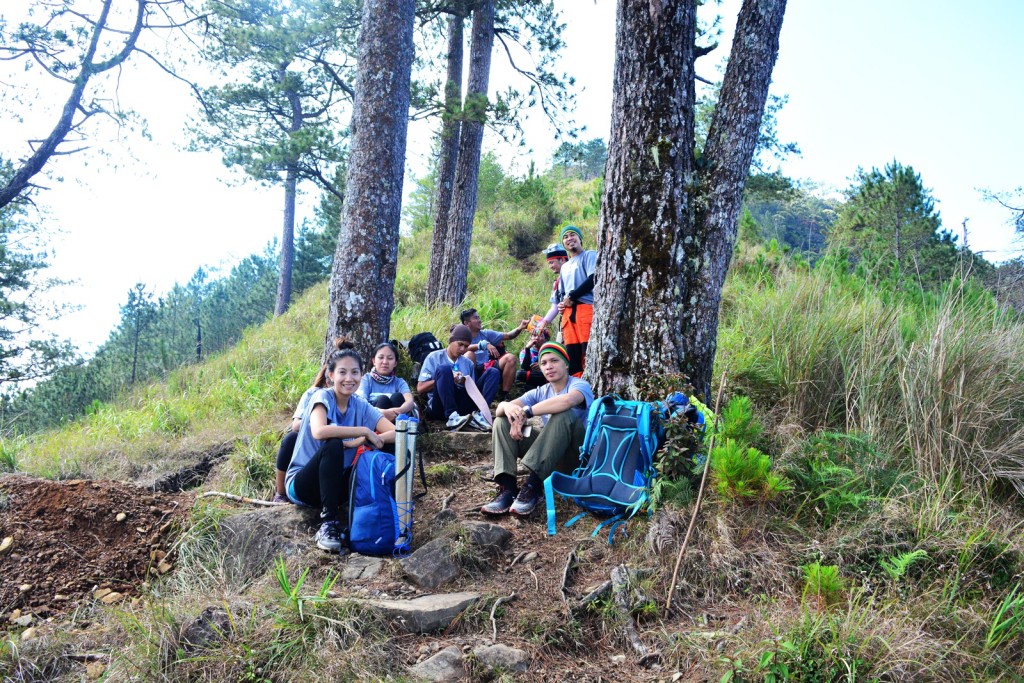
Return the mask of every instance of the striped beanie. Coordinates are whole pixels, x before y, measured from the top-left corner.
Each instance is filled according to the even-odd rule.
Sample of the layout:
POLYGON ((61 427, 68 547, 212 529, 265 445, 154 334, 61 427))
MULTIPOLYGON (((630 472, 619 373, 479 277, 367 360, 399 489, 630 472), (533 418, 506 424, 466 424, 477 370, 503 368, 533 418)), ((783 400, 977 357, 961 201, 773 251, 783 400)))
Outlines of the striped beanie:
POLYGON ((543 344, 540 348, 538 355, 538 359, 542 358, 547 353, 552 353, 557 354, 568 366, 569 362, 569 359, 567 350, 565 346, 557 342, 550 341, 543 344))

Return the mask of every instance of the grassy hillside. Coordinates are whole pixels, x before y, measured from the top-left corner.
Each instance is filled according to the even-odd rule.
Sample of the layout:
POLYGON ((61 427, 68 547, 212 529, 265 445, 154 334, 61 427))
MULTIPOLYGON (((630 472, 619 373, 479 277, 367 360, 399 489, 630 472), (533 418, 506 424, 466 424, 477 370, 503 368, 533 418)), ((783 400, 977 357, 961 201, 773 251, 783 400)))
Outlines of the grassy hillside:
MULTIPOLYGON (((579 571, 598 582, 617 563, 646 571, 625 618, 609 598, 568 617, 551 587, 538 582, 535 597, 497 611, 506 637, 536 654, 533 679, 563 680, 567 672, 602 670, 608 680, 720 680, 1019 680, 1024 677, 1024 507, 1016 490, 1024 479, 1024 326, 973 285, 955 283, 935 294, 880 291, 826 259, 814 269, 771 246, 739 246, 723 301, 717 372, 728 371, 722 447, 712 455, 711 485, 677 585, 675 610, 666 618, 661 607, 693 501, 692 441, 671 429, 653 515, 632 520, 629 537, 612 548, 591 546, 579 571), (656 669, 614 663, 629 648, 622 632, 627 621, 660 657, 656 669)), ((148 480, 220 448, 229 454, 205 486, 247 495, 269 494, 276 443, 295 402, 316 372, 323 338, 327 291, 323 285, 306 293, 287 314, 247 333, 238 347, 105 406, 63 430, 1 447, 7 468, 50 478, 88 477, 148 480)), ((401 680, 404 675, 387 656, 388 629, 360 612, 337 607, 305 620, 285 587, 303 568, 291 565, 250 584, 230 581, 209 568, 209 539, 229 508, 202 504, 177 549, 177 571, 152 586, 144 609, 103 609, 93 619, 111 630, 107 644, 130 653, 142 679, 179 680, 401 680), (238 638, 200 657, 168 652, 171 628, 207 604, 212 594, 231 607, 238 638)), ((494 215, 475 230, 468 297, 490 328, 512 328, 520 318, 543 310, 552 279, 538 257, 522 263, 509 254, 505 216, 494 215)), ((392 337, 403 338, 427 328, 442 337, 458 311, 423 307, 430 234, 422 231, 402 240, 392 337)), ((436 451, 431 476, 436 499, 486 490, 486 464, 460 462, 436 451)), ((590 535, 579 527, 548 540, 537 518, 514 526, 520 548, 558 556, 546 565, 546 579, 559 572, 567 550, 590 535)), ((557 191, 557 212, 594 231, 593 182, 557 191)), ((519 575, 528 589, 538 579, 480 564, 464 582, 485 592, 490 607, 519 575)), ((490 639, 491 622, 485 607, 437 639, 483 634, 490 639)), ((430 647, 433 641, 413 640, 405 648, 430 647)), ((475 670, 475 681, 495 677, 475 670)), ((5 662, 19 657, 9 646, 5 662)))

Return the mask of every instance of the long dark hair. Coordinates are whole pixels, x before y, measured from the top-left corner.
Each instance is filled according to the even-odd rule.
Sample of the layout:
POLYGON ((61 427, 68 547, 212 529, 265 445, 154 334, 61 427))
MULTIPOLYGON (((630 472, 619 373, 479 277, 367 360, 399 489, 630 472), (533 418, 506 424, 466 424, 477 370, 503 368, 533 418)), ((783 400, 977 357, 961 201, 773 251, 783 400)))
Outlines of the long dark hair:
POLYGON ((334 350, 329 357, 327 362, 321 368, 314 380, 313 386, 320 388, 326 388, 328 385, 326 373, 333 370, 339 359, 346 357, 354 357, 357 361, 361 373, 363 369, 363 362, 360 356, 354 349, 354 344, 348 337, 337 337, 334 342, 334 350))

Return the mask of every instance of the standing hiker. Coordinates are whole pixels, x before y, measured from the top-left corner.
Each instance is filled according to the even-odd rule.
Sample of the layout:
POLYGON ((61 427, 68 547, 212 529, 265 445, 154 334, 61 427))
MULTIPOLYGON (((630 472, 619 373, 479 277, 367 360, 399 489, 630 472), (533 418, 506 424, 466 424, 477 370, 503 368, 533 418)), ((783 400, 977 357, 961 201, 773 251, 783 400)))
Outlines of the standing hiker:
POLYGON ((558 314, 557 302, 561 301, 563 294, 560 294, 561 286, 560 270, 562 265, 568 260, 568 254, 563 246, 559 243, 551 243, 544 251, 546 262, 549 268, 556 276, 553 282, 551 294, 549 298, 552 303, 548 311, 543 318, 543 322, 540 325, 540 329, 544 329, 547 325, 551 323, 558 314))
POLYGON ((549 383, 530 391, 514 401, 500 403, 497 407, 492 439, 494 459, 494 478, 500 489, 495 499, 481 508, 481 512, 488 515, 512 514, 523 517, 530 515, 543 495, 543 481, 554 471, 568 472, 578 465, 580 448, 585 435, 587 411, 593 400, 593 391, 587 381, 568 375, 569 359, 565 346, 555 342, 546 342, 540 348, 540 368, 549 383), (520 457, 529 474, 522 488, 516 484, 517 461, 520 457), (543 418, 544 426, 539 435, 528 427, 528 420, 535 415, 543 418))
POLYGON ((591 331, 594 298, 593 293, 597 251, 584 251, 582 247, 582 231, 572 224, 563 227, 559 239, 571 257, 561 266, 559 278, 559 290, 552 295, 552 300, 561 316, 562 340, 568 352, 570 374, 581 378, 585 362, 585 357, 591 331))
POLYGON ((334 351, 328 359, 326 374, 329 386, 314 393, 305 411, 292 458, 286 474, 287 495, 294 503, 320 508, 322 522, 315 538, 317 547, 330 552, 339 552, 343 543, 343 528, 340 515, 340 507, 347 497, 349 476, 357 447, 364 444, 379 449, 386 443, 394 443, 395 427, 381 412, 356 394, 363 371, 363 360, 352 348, 334 351))

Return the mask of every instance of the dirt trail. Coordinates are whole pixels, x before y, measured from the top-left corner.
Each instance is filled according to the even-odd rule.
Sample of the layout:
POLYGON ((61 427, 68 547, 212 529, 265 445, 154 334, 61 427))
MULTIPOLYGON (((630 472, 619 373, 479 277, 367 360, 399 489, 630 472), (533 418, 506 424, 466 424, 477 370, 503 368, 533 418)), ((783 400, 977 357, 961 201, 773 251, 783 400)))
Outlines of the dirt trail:
POLYGON ((164 494, 130 484, 112 481, 52 481, 12 475, 0 477, 0 538, 8 546, 0 555, 0 614, 6 621, 20 609, 20 617, 31 615, 35 620, 72 610, 85 598, 106 596, 105 589, 122 597, 107 597, 107 602, 115 602, 136 592, 152 566, 154 570, 164 561, 164 570, 169 569, 171 558, 166 557, 168 537, 185 518, 194 496, 186 493, 164 494))

